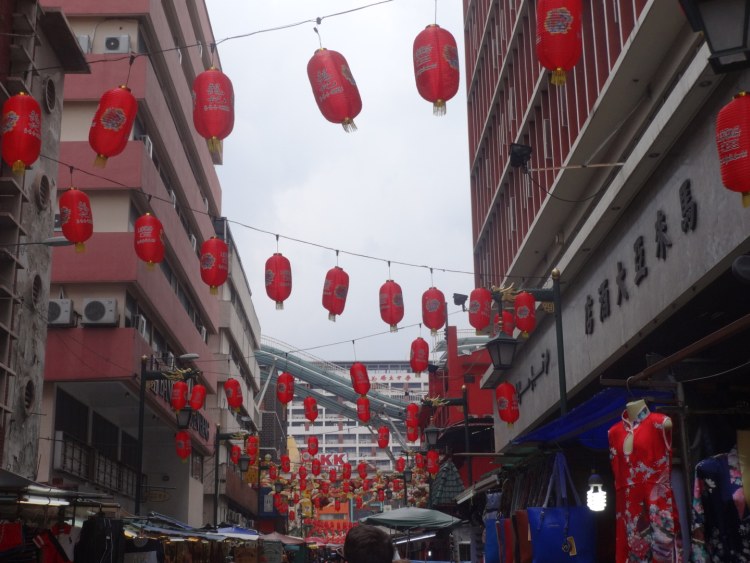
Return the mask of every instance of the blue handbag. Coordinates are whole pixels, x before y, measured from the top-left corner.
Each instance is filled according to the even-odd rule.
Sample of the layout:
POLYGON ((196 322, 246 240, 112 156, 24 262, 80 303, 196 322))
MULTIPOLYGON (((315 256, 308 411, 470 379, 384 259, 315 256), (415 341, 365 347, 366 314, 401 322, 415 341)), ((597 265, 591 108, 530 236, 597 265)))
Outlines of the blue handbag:
POLYGON ((587 506, 581 504, 580 498, 573 484, 564 454, 557 452, 555 459, 545 501, 542 507, 527 507, 534 563, 595 563, 596 552, 595 535, 595 524, 592 512, 587 506), (551 491, 555 488, 557 500, 556 506, 549 506, 551 491), (568 497, 567 484, 569 482, 575 504, 571 505, 568 497))

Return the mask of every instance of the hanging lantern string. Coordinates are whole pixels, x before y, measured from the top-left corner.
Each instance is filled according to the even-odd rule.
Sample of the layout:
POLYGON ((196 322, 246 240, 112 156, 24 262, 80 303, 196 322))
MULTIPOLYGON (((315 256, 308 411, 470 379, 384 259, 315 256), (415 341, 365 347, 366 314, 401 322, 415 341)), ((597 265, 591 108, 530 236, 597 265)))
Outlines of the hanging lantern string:
POLYGON ((433 269, 432 267, 429 269, 430 273, 430 286, 433 287, 434 287, 433 273, 433 269))
POLYGON ((131 54, 129 59, 129 63, 127 75, 125 83, 125 87, 128 87, 128 85, 130 77, 133 64, 136 58, 136 55, 132 54, 131 54))
POLYGON ((437 15, 438 1, 436 0, 434 0, 434 22, 437 26, 437 15))
POLYGON ((339 264, 339 250, 337 250, 335 251, 336 257, 336 265, 338 268, 339 264))
POLYGON ((351 341, 353 349, 354 359, 355 363, 357 361, 356 352, 356 348, 355 343, 356 339, 352 339, 351 341))
POLYGON ((276 243, 276 252, 279 253, 279 239, 280 235, 278 234, 275 235, 276 243))
POLYGON ((215 57, 216 47, 216 43, 212 42, 210 45, 211 63, 211 67, 213 68, 214 67, 215 57))
POLYGON ((74 166, 70 165, 69 167, 70 183, 70 187, 73 187, 73 178, 74 166))
MULTIPOLYGON (((319 31, 317 26, 316 25, 313 29, 316 34, 318 38, 319 44, 319 49, 323 50, 322 43, 322 39, 319 31)), ((318 17, 316 21, 319 26, 322 23, 322 19, 318 17)))

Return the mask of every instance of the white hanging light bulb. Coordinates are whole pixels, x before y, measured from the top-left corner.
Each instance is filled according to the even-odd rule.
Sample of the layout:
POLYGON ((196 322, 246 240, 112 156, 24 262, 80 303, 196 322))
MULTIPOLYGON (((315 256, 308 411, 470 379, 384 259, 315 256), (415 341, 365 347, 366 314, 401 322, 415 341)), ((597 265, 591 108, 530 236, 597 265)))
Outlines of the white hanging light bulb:
POLYGON ((606 492, 603 488, 603 481, 601 477, 592 470, 592 473, 588 481, 589 488, 587 492, 587 505, 590 510, 598 512, 603 511, 606 507, 606 492))

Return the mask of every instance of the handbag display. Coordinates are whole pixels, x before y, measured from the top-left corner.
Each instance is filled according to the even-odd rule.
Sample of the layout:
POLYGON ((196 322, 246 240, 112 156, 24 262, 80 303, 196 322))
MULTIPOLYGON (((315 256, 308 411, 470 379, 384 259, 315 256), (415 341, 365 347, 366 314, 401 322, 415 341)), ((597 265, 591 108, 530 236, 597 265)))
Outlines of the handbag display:
POLYGON ((515 563, 534 563, 544 561, 534 558, 533 546, 530 540, 530 525, 529 516, 527 510, 516 510, 512 517, 514 535, 515 549, 515 563))
POLYGON ((559 451, 555 458, 545 500, 542 507, 531 507, 527 509, 533 556, 533 563, 594 563, 596 554, 595 537, 595 524, 592 512, 587 506, 581 504, 580 498, 574 486, 564 455, 559 451), (549 506, 551 491, 555 488, 557 500, 556 506, 549 506), (569 482, 575 504, 569 502, 567 487, 569 482))

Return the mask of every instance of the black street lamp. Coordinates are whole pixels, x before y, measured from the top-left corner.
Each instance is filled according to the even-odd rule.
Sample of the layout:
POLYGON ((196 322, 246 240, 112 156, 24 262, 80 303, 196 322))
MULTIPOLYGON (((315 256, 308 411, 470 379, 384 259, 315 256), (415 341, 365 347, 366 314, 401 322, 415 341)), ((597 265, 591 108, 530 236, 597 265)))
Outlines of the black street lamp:
MULTIPOLYGON (((464 436, 465 454, 471 454, 468 402, 468 390, 466 385, 462 385, 462 396, 459 398, 450 398, 438 397, 434 403, 426 400, 426 404, 433 406, 461 406, 463 411, 464 423, 464 436)), ((435 447, 442 429, 435 426, 431 418, 430 425, 424 431, 426 442, 430 448, 435 447)), ((467 475, 469 483, 473 483, 472 460, 471 455, 467 455, 467 475)))
POLYGON ((747 1, 735 0, 679 0, 693 30, 703 33, 711 53, 709 61, 715 73, 719 74, 739 70, 750 67, 750 5, 747 1))
MULTIPOLYGON (((214 528, 218 527, 218 513, 219 491, 219 450, 221 442, 225 440, 243 440, 247 437, 248 433, 244 432, 224 433, 220 432, 220 425, 217 424, 215 439, 214 456, 214 482, 213 517, 214 528)), ((244 454, 239 459, 239 466, 240 472, 244 474, 248 471, 250 463, 250 457, 244 454)))
MULTIPOLYGON (((173 369, 166 371, 147 369, 155 364, 153 357, 142 356, 141 363, 138 423, 138 442, 136 484, 134 510, 136 515, 140 515, 143 483, 143 452, 146 385, 148 381, 160 381, 164 380, 183 381, 198 377, 201 372, 192 368, 183 369, 173 369)), ((177 422, 181 429, 189 428, 192 409, 187 407, 177 413, 177 422), (183 411, 188 411, 184 415, 183 411)), ((194 360, 198 358, 197 354, 188 353, 178 357, 180 361, 194 360)))
POLYGON ((500 371, 504 371, 508 370, 512 367, 515 356, 516 347, 519 342, 515 339, 502 332, 495 338, 487 342, 485 346, 489 354, 493 364, 494 369, 500 371))

